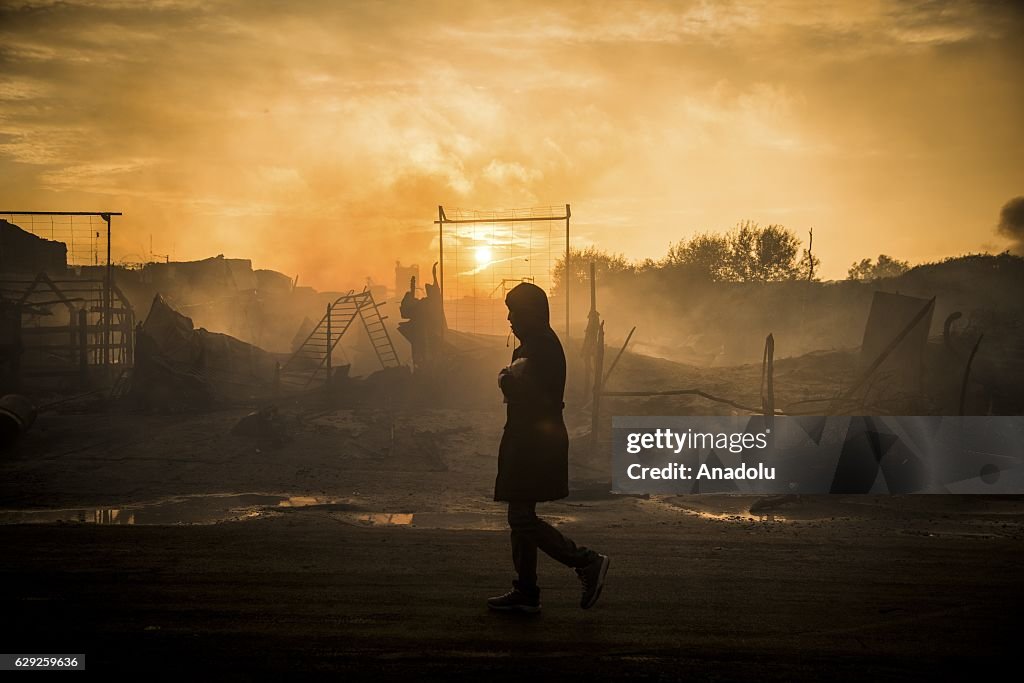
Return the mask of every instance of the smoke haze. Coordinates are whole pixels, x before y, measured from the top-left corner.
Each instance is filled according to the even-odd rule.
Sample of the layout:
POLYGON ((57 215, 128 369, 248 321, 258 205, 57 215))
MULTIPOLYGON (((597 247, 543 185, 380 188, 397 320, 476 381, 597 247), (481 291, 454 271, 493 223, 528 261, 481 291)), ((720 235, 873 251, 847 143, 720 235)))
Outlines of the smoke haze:
POLYGON ((1024 196, 1018 196, 1008 201, 1001 209, 998 229, 1001 234, 1012 241, 1010 249, 1014 254, 1024 255, 1024 196))
MULTIPOLYGON (((812 225, 823 277, 843 277, 853 259, 883 253, 914 261, 973 251, 991 239, 992 210, 1024 187, 1017 151, 1024 146, 1020 11, 1009 3, 878 2, 795 5, 763 2, 596 5, 589 3, 291 3, 167 0, 139 5, 117 1, 4 3, 0 23, 0 210, 123 210, 115 224, 114 259, 146 260, 153 251, 186 260, 223 253, 288 273, 322 289, 361 286, 366 275, 390 284, 395 259, 429 265, 435 258, 437 204, 484 209, 572 202, 575 245, 592 244, 636 258, 664 256, 669 242, 707 229, 724 231, 742 219, 784 224, 803 236, 812 225)), ((1015 222, 1002 235, 1020 244, 1015 222)))

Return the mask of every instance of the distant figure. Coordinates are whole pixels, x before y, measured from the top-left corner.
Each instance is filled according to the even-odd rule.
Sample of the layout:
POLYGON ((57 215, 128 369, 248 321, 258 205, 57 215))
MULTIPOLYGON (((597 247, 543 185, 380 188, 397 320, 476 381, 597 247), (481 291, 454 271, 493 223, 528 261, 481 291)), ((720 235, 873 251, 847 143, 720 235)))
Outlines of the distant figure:
POLYGON ((438 263, 435 262, 432 267, 433 284, 426 284, 424 288, 426 296, 423 302, 426 321, 426 335, 429 352, 436 357, 442 348, 445 334, 448 328, 440 289, 437 276, 438 263))
POLYGON ((424 366, 426 346, 424 339, 425 335, 425 325, 423 321, 423 308, 424 300, 416 298, 416 276, 411 276, 409 288, 400 303, 400 315, 406 319, 398 324, 398 330, 410 343, 412 354, 413 367, 416 371, 424 366))
POLYGON ((400 303, 400 315, 408 320, 399 323, 398 329, 409 341, 412 348, 413 370, 421 370, 433 364, 441 353, 447 325, 437 279, 437 262, 432 269, 433 283, 425 285, 426 297, 421 299, 416 298, 416 276, 410 277, 410 287, 400 303))
POLYGON ((521 343, 513 352, 511 366, 500 370, 498 383, 507 404, 507 419, 500 445, 494 500, 507 502, 513 561, 518 576, 508 594, 488 599, 490 609, 534 613, 541 609, 540 592, 537 582, 537 548, 574 570, 582 581, 581 608, 588 609, 598 600, 609 564, 608 557, 574 543, 536 515, 535 503, 563 498, 568 495, 568 436, 562 415, 566 372, 565 355, 560 341, 550 326, 547 296, 539 286, 524 282, 511 289, 505 298, 512 330, 521 343))

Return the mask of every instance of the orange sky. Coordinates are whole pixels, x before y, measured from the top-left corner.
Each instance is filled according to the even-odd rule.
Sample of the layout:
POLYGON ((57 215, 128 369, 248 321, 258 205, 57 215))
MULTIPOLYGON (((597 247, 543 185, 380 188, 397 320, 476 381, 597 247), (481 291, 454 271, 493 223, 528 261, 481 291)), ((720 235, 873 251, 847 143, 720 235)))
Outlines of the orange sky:
POLYGON ((114 259, 140 260, 152 251, 185 260, 223 253, 295 275, 323 289, 360 286, 368 274, 390 284, 394 261, 430 263, 437 204, 479 209, 572 203, 575 240, 639 258, 663 256, 670 241, 705 230, 726 230, 742 219, 784 224, 803 236, 812 225, 824 277, 842 277, 852 261, 883 252, 912 262, 979 250, 1000 251, 1009 243, 994 231, 1002 204, 1024 191, 1023 15, 1012 3, 858 2, 792 4, 773 2, 702 3, 300 2, 157 0, 153 2, 7 2, 0 13, 0 210, 123 210, 115 224, 114 259))

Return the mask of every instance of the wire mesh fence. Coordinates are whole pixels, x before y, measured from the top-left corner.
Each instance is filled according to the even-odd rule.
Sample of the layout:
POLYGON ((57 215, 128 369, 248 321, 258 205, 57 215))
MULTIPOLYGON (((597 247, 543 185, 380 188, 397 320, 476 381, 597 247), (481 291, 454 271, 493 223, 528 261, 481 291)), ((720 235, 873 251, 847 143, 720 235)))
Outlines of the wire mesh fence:
POLYGON ((66 262, 68 266, 98 266, 107 264, 107 243, 108 237, 107 224, 101 215, 26 213, 0 213, 0 220, 4 220, 37 237, 51 241, 63 243, 67 249, 66 262))
POLYGON ((482 211, 439 207, 440 238, 442 246, 441 277, 446 317, 450 327, 465 332, 503 335, 508 333, 507 310, 504 305, 505 293, 521 282, 532 282, 549 294, 552 327, 560 328, 565 322, 565 296, 556 286, 556 266, 566 253, 570 212, 568 205, 562 205, 493 211, 482 211))

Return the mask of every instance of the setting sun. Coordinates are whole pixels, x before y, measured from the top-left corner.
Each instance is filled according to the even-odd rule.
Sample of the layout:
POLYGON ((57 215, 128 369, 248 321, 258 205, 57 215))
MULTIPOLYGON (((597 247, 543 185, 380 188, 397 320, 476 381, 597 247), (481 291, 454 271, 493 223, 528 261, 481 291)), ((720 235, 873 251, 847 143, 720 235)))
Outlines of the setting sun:
POLYGON ((475 258, 478 266, 486 266, 492 261, 492 253, 491 246, 478 246, 475 251, 475 258))

